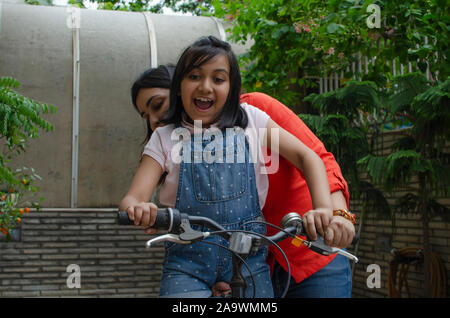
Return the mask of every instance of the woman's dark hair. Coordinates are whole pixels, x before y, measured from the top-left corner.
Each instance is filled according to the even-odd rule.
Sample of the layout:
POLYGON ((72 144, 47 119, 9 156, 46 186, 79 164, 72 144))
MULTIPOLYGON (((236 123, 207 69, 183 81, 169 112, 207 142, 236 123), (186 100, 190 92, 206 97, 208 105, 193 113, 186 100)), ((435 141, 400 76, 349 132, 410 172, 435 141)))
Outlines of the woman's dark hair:
POLYGON ((217 124, 220 129, 229 128, 236 126, 246 128, 248 121, 247 115, 240 105, 241 77, 238 63, 229 43, 220 40, 213 36, 202 37, 184 50, 176 66, 170 90, 170 106, 164 117, 160 121, 166 124, 171 124, 180 125, 182 120, 182 115, 184 110, 181 98, 179 95, 182 80, 194 69, 203 65, 216 56, 223 55, 227 57, 230 68, 229 80, 230 78, 230 90, 226 102, 219 115, 219 119, 217 124))
MULTIPOLYGON (((139 112, 136 102, 139 91, 144 88, 163 88, 170 89, 171 81, 174 71, 175 67, 170 65, 161 65, 156 68, 151 68, 141 73, 140 75, 133 84, 131 88, 131 95, 132 103, 135 109, 139 112)), ((150 138, 153 131, 151 129, 149 120, 146 121, 147 128, 147 132, 146 137, 143 143, 145 144, 150 138)))

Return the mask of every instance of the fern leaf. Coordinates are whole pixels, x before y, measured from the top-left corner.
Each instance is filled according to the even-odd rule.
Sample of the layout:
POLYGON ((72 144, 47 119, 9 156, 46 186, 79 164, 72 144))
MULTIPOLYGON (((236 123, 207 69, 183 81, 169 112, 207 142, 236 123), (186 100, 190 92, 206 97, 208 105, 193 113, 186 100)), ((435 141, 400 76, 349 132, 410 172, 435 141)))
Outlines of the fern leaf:
POLYGON ((409 73, 405 75, 400 75, 394 78, 393 83, 390 99, 390 109, 393 114, 406 110, 408 110, 415 97, 419 94, 423 93, 429 86, 429 82, 423 74, 419 73, 409 73))
POLYGON ((375 108, 376 109, 380 105, 380 101, 378 97, 378 92, 375 83, 368 81, 349 81, 345 87, 338 90, 337 94, 337 98, 341 101, 341 103, 351 107, 355 110, 358 108, 360 108, 371 111, 375 108))
POLYGON ((362 199, 366 208, 368 208, 371 212, 375 212, 378 217, 382 218, 393 219, 394 215, 388 202, 385 196, 382 191, 375 187, 372 183, 365 181, 360 181, 360 190, 362 194, 362 199))
POLYGON ((424 92, 416 96, 412 104, 416 111, 419 116, 429 119, 431 119, 444 116, 447 121, 450 117, 450 113, 447 108, 450 104, 450 77, 445 82, 435 87, 430 87, 424 92))
POLYGON ((0 80, 0 87, 9 88, 14 88, 19 89, 20 87, 20 82, 15 79, 11 77, 1 77, 0 80))

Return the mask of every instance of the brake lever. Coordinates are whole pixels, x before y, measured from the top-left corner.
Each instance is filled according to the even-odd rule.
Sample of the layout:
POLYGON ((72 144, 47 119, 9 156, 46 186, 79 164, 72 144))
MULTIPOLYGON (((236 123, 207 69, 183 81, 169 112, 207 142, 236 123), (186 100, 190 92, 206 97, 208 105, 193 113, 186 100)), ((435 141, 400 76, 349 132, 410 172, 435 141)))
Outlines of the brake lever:
POLYGON ((173 234, 164 234, 149 240, 146 243, 146 248, 149 248, 153 246, 154 244, 162 242, 168 241, 180 244, 188 244, 192 243, 190 241, 182 240, 179 237, 179 235, 173 234))
POLYGON ((150 240, 146 242, 146 247, 149 248, 156 243, 168 241, 173 242, 179 244, 190 244, 194 242, 198 241, 210 236, 210 232, 202 232, 191 229, 189 222, 185 219, 181 224, 180 228, 184 231, 179 234, 167 234, 161 235, 150 240))
POLYGON ((317 240, 313 241, 303 240, 302 243, 309 248, 315 252, 326 256, 333 254, 338 254, 344 256, 353 261, 356 263, 358 262, 358 258, 352 254, 342 249, 334 247, 330 247, 324 243, 324 241, 323 237, 319 236, 318 236, 317 240))

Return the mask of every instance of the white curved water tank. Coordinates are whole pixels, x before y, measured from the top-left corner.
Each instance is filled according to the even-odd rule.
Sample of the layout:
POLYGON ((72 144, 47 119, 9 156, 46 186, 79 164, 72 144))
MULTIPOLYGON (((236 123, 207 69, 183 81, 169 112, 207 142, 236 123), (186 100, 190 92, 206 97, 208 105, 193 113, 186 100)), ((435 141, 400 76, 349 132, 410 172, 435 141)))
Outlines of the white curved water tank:
MULTIPOLYGON (((225 27, 217 20, 207 17, 161 15, 157 14, 79 9, 64 7, 36 6, 4 2, 0 4, 0 76, 12 76, 21 82, 22 88, 19 92, 28 97, 57 106, 58 113, 44 116, 54 125, 54 131, 50 133, 41 132, 38 140, 30 140, 28 151, 14 164, 33 167, 41 177, 39 197, 45 197, 42 207, 116 207, 129 185, 139 161, 139 154, 145 134, 145 124, 132 107, 129 89, 139 73, 153 65, 175 63, 182 50, 200 36, 213 35, 223 39, 225 27)), ((240 54, 246 49, 241 46, 233 45, 236 54, 240 54)))

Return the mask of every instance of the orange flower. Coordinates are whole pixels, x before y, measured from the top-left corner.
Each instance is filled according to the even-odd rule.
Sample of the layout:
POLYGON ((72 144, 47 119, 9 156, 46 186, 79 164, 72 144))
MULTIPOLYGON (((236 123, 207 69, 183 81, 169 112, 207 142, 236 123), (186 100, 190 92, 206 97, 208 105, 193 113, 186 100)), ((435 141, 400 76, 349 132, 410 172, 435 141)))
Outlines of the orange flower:
POLYGON ((23 214, 24 210, 23 209, 19 209, 19 213, 22 214, 23 214))
POLYGON ((17 222, 20 223, 21 222, 21 218, 17 218, 17 222))
POLYGON ((30 211, 30 210, 27 206, 25 209, 25 213, 29 213, 30 211))

